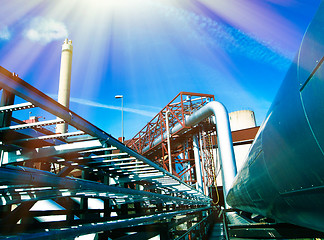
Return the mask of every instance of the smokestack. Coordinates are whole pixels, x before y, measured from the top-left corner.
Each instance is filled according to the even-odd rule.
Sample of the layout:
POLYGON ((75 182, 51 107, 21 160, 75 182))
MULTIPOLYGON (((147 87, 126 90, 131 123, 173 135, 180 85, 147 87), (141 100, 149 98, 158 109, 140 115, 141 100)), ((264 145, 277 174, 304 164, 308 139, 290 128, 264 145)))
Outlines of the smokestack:
MULTIPOLYGON (((72 61, 72 55, 73 51, 72 40, 65 39, 65 40, 62 46, 61 62, 60 71, 59 89, 58 96, 58 102, 64 106, 68 108, 69 108, 70 96, 71 75, 72 61)), ((64 123, 65 124, 58 124, 56 128, 56 133, 66 133, 67 131, 68 124, 64 123)))

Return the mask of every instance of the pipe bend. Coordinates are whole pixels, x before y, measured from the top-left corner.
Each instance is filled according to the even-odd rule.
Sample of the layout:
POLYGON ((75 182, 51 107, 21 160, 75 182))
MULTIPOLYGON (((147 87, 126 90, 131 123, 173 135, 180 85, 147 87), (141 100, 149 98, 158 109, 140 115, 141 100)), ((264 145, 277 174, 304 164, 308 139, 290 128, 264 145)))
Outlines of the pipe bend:
POLYGON ((236 163, 234 153, 230 125, 229 120, 228 113, 225 107, 222 103, 215 101, 212 102, 210 102, 186 118, 186 126, 193 126, 203 120, 210 116, 214 115, 217 134, 219 153, 220 151, 220 157, 222 170, 222 175, 224 194, 225 199, 237 173, 236 163))
POLYGON ((222 103, 215 101, 213 101, 208 103, 192 114, 185 119, 186 126, 193 126, 197 124, 201 121, 212 115, 213 115, 217 118, 216 119, 215 123, 222 121, 226 122, 226 119, 228 119, 228 115, 227 111, 225 107, 222 103))
MULTIPOLYGON (((231 131, 229 121, 228 113, 225 107, 221 102, 213 101, 208 103, 195 112, 185 118, 185 126, 191 127, 197 124, 208 117, 214 115, 217 133, 218 145, 220 154, 220 158, 221 166, 223 170, 222 175, 224 194, 225 200, 228 193, 233 182, 237 172, 232 140, 231 131)), ((143 148, 143 152, 147 151, 150 147, 154 147, 163 141, 166 137, 166 133, 164 133, 163 138, 160 136, 153 142, 151 146, 147 146, 143 148)), ((184 127, 180 124, 176 124, 170 131, 170 135, 182 129, 184 127)))

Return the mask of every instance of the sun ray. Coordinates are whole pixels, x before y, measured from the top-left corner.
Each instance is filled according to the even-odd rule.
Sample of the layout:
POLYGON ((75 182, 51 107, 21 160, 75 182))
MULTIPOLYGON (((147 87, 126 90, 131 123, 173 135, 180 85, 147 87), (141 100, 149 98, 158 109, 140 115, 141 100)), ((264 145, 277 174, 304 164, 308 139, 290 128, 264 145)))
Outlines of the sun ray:
MULTIPOLYGON (((61 45, 65 37, 72 39, 74 48, 72 64, 72 74, 71 97, 83 98, 111 106, 115 105, 113 96, 118 93, 126 95, 125 102, 134 105, 146 105, 149 98, 152 105, 163 106, 180 91, 186 91, 214 93, 235 111, 237 106, 252 105, 257 106, 255 99, 265 96, 263 106, 268 107, 266 103, 275 91, 298 47, 307 21, 302 22, 304 28, 282 14, 297 6, 302 7, 307 5, 306 1, 280 0, 253 1, 249 0, 217 0, 213 1, 199 0, 194 1, 180 0, 60 0, 52 1, 32 0, 28 1, 18 0, 5 1, 1 0, 0 15, 5 16, 0 19, 0 64, 12 71, 16 72, 30 83, 51 94, 57 94, 61 45), (24 4, 24 8, 16 7, 20 4, 24 4), (257 91, 262 87, 268 91, 257 91), (260 85, 260 75, 264 81, 260 85)), ((76 110, 87 114, 92 110, 87 106, 71 104, 76 110)), ((310 15, 315 12, 315 7, 294 15, 294 19, 298 19, 299 14, 310 15)), ((319 0, 311 0, 316 5, 319 0)))

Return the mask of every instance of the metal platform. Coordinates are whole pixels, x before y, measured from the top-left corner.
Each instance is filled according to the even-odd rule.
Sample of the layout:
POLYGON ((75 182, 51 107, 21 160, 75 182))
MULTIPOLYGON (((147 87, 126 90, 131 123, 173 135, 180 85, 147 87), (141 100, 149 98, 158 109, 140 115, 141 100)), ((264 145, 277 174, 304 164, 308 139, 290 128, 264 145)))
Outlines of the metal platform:
POLYGON ((158 234, 161 239, 183 239, 194 231, 195 236, 206 234, 211 216, 211 199, 168 172, 156 163, 152 162, 135 151, 129 148, 104 131, 100 129, 30 85, 15 75, 0 66, 0 85, 2 92, 0 111, 1 160, 0 175, 0 203, 1 239, 38 239, 42 238, 51 239, 73 238, 82 235, 94 233, 98 239, 123 239, 130 234, 137 239, 147 239, 158 234), (31 107, 40 116, 46 116, 46 121, 36 117, 33 121, 24 119, 31 107), (69 133, 55 134, 54 126, 61 123, 68 124, 69 133))

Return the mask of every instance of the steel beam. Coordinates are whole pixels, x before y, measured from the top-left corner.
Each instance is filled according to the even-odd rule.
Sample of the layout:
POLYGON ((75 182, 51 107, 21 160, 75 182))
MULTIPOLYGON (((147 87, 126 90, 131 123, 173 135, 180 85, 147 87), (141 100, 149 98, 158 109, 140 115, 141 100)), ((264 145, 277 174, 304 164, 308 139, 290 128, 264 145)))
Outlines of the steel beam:
POLYGON ((10 228, 14 228, 18 221, 24 217, 26 217, 28 214, 29 210, 33 207, 36 202, 37 201, 30 201, 22 203, 18 206, 8 215, 1 220, 1 225, 6 225, 12 227, 10 228))
POLYGON ((75 131, 77 132, 64 133, 60 134, 46 135, 38 137, 32 138, 20 139, 12 142, 15 144, 16 143, 26 142, 36 140, 47 140, 52 139, 65 138, 69 137, 76 136, 84 135, 85 133, 81 131, 75 131))
POLYGON ((73 153, 78 152, 81 150, 97 148, 99 148, 103 146, 101 142, 98 140, 89 140, 91 141, 86 141, 67 144, 63 144, 54 146, 49 146, 41 148, 35 148, 34 150, 26 152, 24 149, 24 151, 20 150, 11 152, 8 152, 5 156, 4 163, 11 163, 30 160, 33 159, 33 160, 43 158, 47 158, 55 156, 61 156, 61 155, 73 153))
POLYGON ((4 106, 0 107, 0 113, 12 111, 14 111, 28 109, 33 108, 36 106, 29 102, 25 102, 27 103, 16 104, 14 105, 4 106))
POLYGON ((115 157, 122 156, 126 156, 129 154, 125 153, 121 152, 123 153, 104 154, 102 155, 91 156, 87 157, 80 157, 76 159, 78 160, 92 159, 103 158, 115 157))
MULTIPOLYGON (((58 175, 47 172, 25 167, 15 167, 8 164, 0 169, 0 200, 2 204, 16 204, 44 199, 52 199, 60 197, 75 197, 83 199, 94 198, 103 199, 115 207, 119 204, 150 204, 150 208, 161 211, 171 204, 178 207, 190 207, 194 208, 185 212, 177 211, 153 214, 151 221, 150 216, 121 220, 125 215, 118 217, 118 221, 113 221, 72 226, 69 220, 67 232, 60 230, 54 229, 46 236, 47 232, 37 233, 32 235, 22 234, 23 238, 31 237, 29 239, 44 237, 51 239, 64 238, 84 234, 88 232, 96 232, 132 226, 131 224, 148 224, 155 221, 164 221, 177 215, 208 210, 212 200, 191 187, 159 166, 128 147, 97 127, 82 118, 67 108, 61 105, 4 68, 0 67, 0 86, 7 91, 24 99, 31 103, 26 103, 25 107, 39 107, 77 129, 79 132, 64 134, 52 134, 48 132, 43 132, 44 136, 13 140, 12 143, 44 140, 69 137, 81 134, 85 134, 96 139, 79 142, 70 142, 79 140, 69 138, 64 140, 67 144, 39 148, 35 148, 34 144, 28 144, 35 150, 22 149, 20 153, 23 161, 41 159, 48 164, 58 162, 58 157, 70 157, 58 164, 65 167, 58 175), (71 170, 78 168, 91 172, 88 180, 65 177, 71 170), (102 175, 114 176, 117 184, 126 182, 125 187, 110 186, 96 181, 106 182, 102 175), (153 186, 152 192, 130 189, 126 187, 136 187, 147 186, 153 186), (120 153, 111 153, 111 151, 119 148, 120 153), (198 206, 208 206, 205 208, 198 208, 198 206), (21 184, 20 188, 14 187, 21 184)), ((15 131, 26 127, 31 128, 41 127, 49 123, 49 120, 32 124, 21 124, 9 127, 4 125, 0 131, 10 130, 15 131)), ((3 109, 3 111, 19 110, 19 106, 12 105, 9 109, 3 109)), ((119 209, 109 209, 113 212, 122 213, 119 209)), ((21 159, 16 153, 15 162, 21 159)), ((21 207, 24 211, 29 209, 21 207)), ((134 210, 130 209, 126 214, 134 210)), ((58 145, 57 141, 52 143, 58 145)))
POLYGON ((115 147, 110 147, 104 148, 105 147, 91 150, 80 151, 81 154, 88 153, 92 153, 100 151, 109 151, 118 149, 115 147))
POLYGON ((16 125, 5 127, 0 128, 0 131, 17 130, 29 128, 35 128, 45 126, 53 125, 64 122, 63 120, 50 120, 46 121, 32 123, 28 123, 24 124, 16 125))
MULTIPOLYGON (((68 238, 104 231, 114 230, 114 229, 134 227, 144 225, 148 225, 155 224, 157 221, 162 222, 168 221, 176 216, 189 214, 197 212, 206 211, 210 209, 210 207, 201 208, 186 210, 169 212, 137 217, 126 219, 122 219, 114 221, 110 221, 102 222, 87 224, 81 224, 70 228, 54 229, 49 229, 36 233, 30 233, 32 234, 24 233, 19 235, 20 239, 41 239, 54 240, 59 239, 68 238)), ((17 239, 17 237, 12 237, 8 236, 3 238, 9 240, 17 239)))
MULTIPOLYGON (((85 191, 92 191, 95 193, 112 193, 129 195, 138 196, 148 197, 148 199, 153 199, 161 201, 173 201, 181 203, 190 204, 197 204, 208 205, 209 203, 208 199, 198 199, 192 195, 191 199, 187 199, 178 197, 174 197, 158 194, 136 190, 129 189, 110 186, 100 183, 88 181, 80 179, 70 178, 63 178, 47 172, 29 168, 23 167, 19 167, 7 166, 0 168, 0 183, 2 182, 8 184, 28 184, 31 186, 46 186, 58 188, 60 189, 77 190, 80 192, 85 191)), ((138 174, 139 178, 142 175, 145 176, 149 175, 156 175, 152 173, 150 174, 142 174, 138 174)))
MULTIPOLYGON (((39 107, 53 114, 62 119, 76 128, 81 130, 88 134, 98 138, 119 149, 140 160, 161 171, 165 175, 167 175, 181 183, 188 186, 187 184, 171 174, 167 171, 162 168, 158 165, 152 162, 133 150, 127 147, 122 143, 105 132, 84 119, 79 116, 70 110, 61 105, 46 95, 22 80, 5 69, 0 66, 0 87, 8 90, 30 102, 39 107)), ((205 200, 209 199, 207 196, 205 200)))

